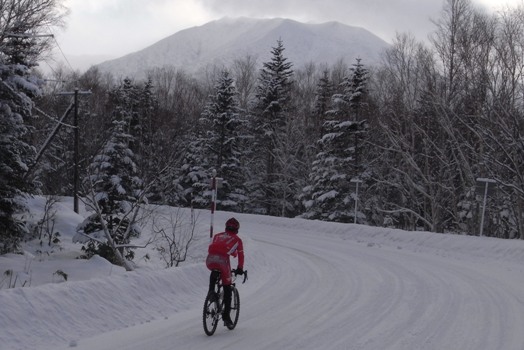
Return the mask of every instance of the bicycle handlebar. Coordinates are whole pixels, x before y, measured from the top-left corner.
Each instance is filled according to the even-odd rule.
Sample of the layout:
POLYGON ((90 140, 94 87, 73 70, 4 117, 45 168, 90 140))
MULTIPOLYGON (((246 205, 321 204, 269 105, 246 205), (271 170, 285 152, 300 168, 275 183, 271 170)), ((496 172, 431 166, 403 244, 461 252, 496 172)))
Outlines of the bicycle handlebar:
MULTIPOLYGON (((244 278, 242 284, 244 284, 248 279, 248 273, 246 269, 243 274, 244 276, 244 278)), ((237 275, 236 270, 231 270, 232 273, 236 275, 234 276, 238 276, 238 273, 237 275)))

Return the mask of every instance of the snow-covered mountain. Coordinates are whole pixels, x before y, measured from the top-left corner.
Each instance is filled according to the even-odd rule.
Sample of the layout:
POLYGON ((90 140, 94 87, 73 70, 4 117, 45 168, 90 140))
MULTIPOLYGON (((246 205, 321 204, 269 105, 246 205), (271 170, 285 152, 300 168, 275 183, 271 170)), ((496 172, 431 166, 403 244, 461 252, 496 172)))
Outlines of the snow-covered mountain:
POLYGON ((378 62, 380 54, 389 44, 365 29, 346 25, 336 22, 328 22, 320 24, 303 23, 288 19, 256 19, 244 18, 226 18, 180 31, 140 51, 115 59, 104 62, 97 66, 102 70, 111 72, 117 76, 141 77, 148 69, 156 67, 173 66, 193 74, 209 65, 230 66, 234 59, 242 59, 249 55, 255 57, 259 63, 267 61, 271 56, 271 49, 276 46, 278 40, 282 40, 286 50, 285 55, 296 69, 310 62, 332 64, 341 59, 350 64, 354 63, 356 58, 361 58, 364 64, 371 65, 378 62))

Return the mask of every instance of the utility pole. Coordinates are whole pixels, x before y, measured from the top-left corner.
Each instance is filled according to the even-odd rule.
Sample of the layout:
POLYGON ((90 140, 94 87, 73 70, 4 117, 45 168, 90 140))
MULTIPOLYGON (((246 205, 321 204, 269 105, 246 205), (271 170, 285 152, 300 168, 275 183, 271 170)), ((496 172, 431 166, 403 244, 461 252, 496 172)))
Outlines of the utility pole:
POLYGON ((81 91, 77 88, 72 92, 62 92, 57 95, 74 95, 74 119, 73 123, 74 133, 74 173, 73 186, 74 208, 74 212, 79 213, 78 193, 79 183, 79 138, 78 115, 78 95, 90 95, 92 91, 81 91))

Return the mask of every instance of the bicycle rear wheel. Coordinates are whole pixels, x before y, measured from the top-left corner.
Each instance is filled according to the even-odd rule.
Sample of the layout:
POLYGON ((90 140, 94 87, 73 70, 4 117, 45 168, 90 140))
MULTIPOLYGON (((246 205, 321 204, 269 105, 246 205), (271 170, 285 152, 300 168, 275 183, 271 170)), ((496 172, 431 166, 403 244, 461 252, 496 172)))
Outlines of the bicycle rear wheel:
POLYGON ((229 330, 233 330, 236 326, 238 322, 239 316, 240 306, 240 302, 239 293, 237 289, 233 285, 232 289, 231 310, 230 314, 232 322, 232 325, 227 327, 229 330))
POLYGON ((216 294, 211 294, 206 297, 203 309, 203 325, 205 333, 209 336, 213 335, 217 327, 219 321, 220 315, 218 302, 218 298, 216 294))

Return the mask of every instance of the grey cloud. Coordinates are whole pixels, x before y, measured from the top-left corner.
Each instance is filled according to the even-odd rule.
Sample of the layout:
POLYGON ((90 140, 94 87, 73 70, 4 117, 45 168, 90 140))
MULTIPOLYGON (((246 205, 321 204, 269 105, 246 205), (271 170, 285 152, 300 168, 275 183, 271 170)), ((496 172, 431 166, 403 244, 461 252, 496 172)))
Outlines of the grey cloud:
POLYGON ((423 41, 434 28, 430 20, 439 18, 444 2, 443 0, 316 0, 222 0, 218 1, 210 0, 200 0, 211 11, 221 16, 285 17, 315 22, 338 21, 350 25, 363 27, 389 41, 393 38, 396 32, 410 32, 423 41))

